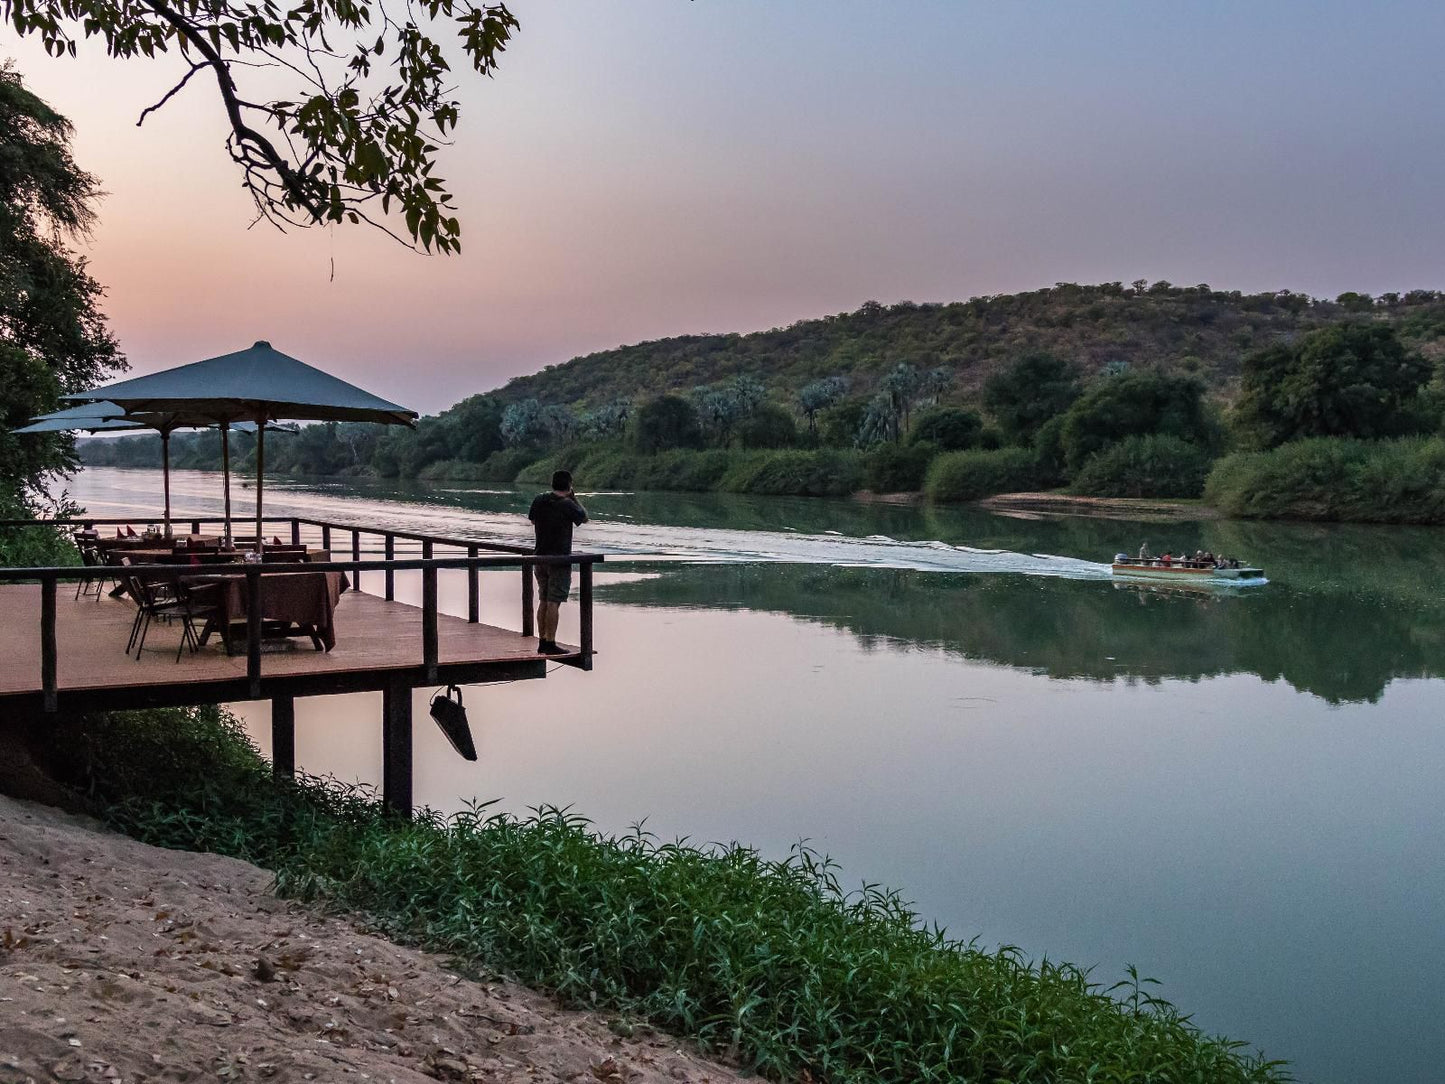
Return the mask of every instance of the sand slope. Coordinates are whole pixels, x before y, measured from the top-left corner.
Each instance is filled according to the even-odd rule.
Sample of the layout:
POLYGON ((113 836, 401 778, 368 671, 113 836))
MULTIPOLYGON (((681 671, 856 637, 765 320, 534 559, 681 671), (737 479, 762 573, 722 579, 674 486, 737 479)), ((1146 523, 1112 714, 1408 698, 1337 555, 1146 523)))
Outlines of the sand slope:
POLYGON ((679 1048, 679 1042, 646 1029, 620 1039, 602 1015, 563 1011, 543 996, 508 982, 475 983, 444 970, 438 957, 403 948, 270 894, 267 872, 232 859, 148 847, 56 810, 0 797, 0 1084, 33 1081, 430 1081, 733 1082, 746 1077, 679 1048))

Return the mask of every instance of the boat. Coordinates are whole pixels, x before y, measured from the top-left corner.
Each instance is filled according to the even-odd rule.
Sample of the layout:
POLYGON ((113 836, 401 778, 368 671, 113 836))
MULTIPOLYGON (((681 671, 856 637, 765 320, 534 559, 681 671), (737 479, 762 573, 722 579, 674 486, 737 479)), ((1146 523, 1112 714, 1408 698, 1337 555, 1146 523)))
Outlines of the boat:
POLYGON ((1233 566, 1217 566, 1212 563, 1199 563, 1177 559, 1166 563, 1156 558, 1142 560, 1134 558, 1119 559, 1124 554, 1118 554, 1111 566, 1112 575, 1119 578, 1152 580, 1162 582, 1232 585, 1240 586, 1267 582, 1263 568, 1241 564, 1233 566))

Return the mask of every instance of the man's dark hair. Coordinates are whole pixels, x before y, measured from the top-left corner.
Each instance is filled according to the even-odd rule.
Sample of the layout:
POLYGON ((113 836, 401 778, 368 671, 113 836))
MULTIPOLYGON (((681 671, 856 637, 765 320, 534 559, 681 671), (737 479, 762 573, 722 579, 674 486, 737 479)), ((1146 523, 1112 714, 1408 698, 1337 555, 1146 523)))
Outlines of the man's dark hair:
POLYGON ((572 476, 569 471, 563 470, 559 470, 553 473, 551 484, 554 491, 564 492, 572 489, 572 476))

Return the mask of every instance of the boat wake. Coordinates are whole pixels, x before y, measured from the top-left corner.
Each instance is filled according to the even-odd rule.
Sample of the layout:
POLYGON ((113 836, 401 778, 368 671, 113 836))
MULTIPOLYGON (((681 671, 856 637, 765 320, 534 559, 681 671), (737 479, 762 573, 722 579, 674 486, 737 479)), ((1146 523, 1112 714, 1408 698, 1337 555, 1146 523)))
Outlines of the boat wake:
MULTIPOLYGON (((611 517, 590 521, 581 540, 587 549, 608 554, 610 563, 636 560, 699 563, 790 563, 951 573, 996 573, 1107 580, 1111 577, 1110 565, 1061 556, 954 545, 939 540, 907 541, 881 535, 854 537, 833 532, 805 533, 792 530, 751 530, 661 525, 611 517)), ((267 513, 277 517, 298 515, 341 522, 363 522, 370 528, 426 533, 473 540, 528 544, 531 538, 524 519, 515 513, 477 511, 427 503, 372 498, 280 484, 268 488, 267 513)), ((73 495, 95 516, 153 512, 155 497, 149 472, 85 471, 74 480, 73 495)), ((188 514, 219 515, 216 477, 206 473, 177 472, 171 479, 177 506, 188 514)), ((247 517, 240 499, 232 510, 239 521, 247 517)))

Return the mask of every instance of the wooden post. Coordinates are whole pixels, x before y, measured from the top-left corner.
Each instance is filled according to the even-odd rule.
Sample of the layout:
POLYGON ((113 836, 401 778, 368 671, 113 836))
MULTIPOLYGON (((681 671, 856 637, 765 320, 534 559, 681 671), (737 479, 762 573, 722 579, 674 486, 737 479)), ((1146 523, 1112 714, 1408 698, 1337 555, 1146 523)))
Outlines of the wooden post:
POLYGON ((42 590, 41 607, 41 663, 44 711, 50 713, 57 711, 57 668, 56 613, 57 578, 53 574, 43 576, 41 583, 42 590))
POLYGON ((294 547, 300 544, 300 519, 294 516, 291 520, 291 543, 294 547))
MULTIPOLYGON (((385 571, 385 589, 384 596, 387 601, 394 601, 394 572, 389 566, 385 571)), ((395 536, 389 532, 385 532, 385 559, 389 562, 395 560, 395 536)))
POLYGON ((164 428, 160 432, 163 454, 163 476, 164 510, 163 535, 167 538, 171 537, 171 509, 170 486, 169 451, 170 430, 164 428))
POLYGON ((246 583, 247 633, 247 670, 251 698, 256 699, 260 697, 262 619, 259 594, 260 565, 252 565, 245 568, 246 583))
POLYGON ((582 670, 592 670, 593 640, 593 562, 584 560, 580 565, 580 649, 582 656, 582 670))
POLYGON ((437 682, 438 658, 438 572, 435 567, 429 566, 423 569, 423 656, 427 683, 437 682))
MULTIPOLYGON (((468 623, 478 623, 480 610, 479 589, 479 568, 475 565, 470 565, 468 569, 468 623)), ((468 546, 468 555, 469 559, 476 559, 479 553, 478 546, 468 546)))
POLYGON ((266 416, 263 411, 257 418, 256 446, 257 460, 255 521, 256 533, 256 549, 259 553, 264 550, 263 502, 264 456, 264 439, 266 423, 266 416))
POLYGON ((331 528, 329 524, 323 524, 321 528, 322 534, 322 543, 321 548, 329 553, 331 549, 331 528))
MULTIPOLYGON (((223 489, 224 509, 224 537, 229 545, 233 536, 232 525, 232 516, 229 455, 229 421, 223 420, 220 424, 220 432, 222 444, 223 489)), ((198 528, 200 524, 194 524, 198 528)))
POLYGON ((531 565, 524 563, 522 567, 522 635, 529 638, 535 634, 534 595, 534 579, 531 565))
POLYGON ((412 809, 412 698, 410 688, 398 681, 391 681, 383 688, 383 805, 389 810, 409 817, 412 809))
POLYGON ((279 778, 293 778, 295 770, 295 702, 293 696, 278 696, 273 698, 271 725, 273 753, 273 775, 279 778))
POLYGON ((191 534, 196 535, 200 534, 201 525, 200 521, 194 518, 191 522, 191 534))

